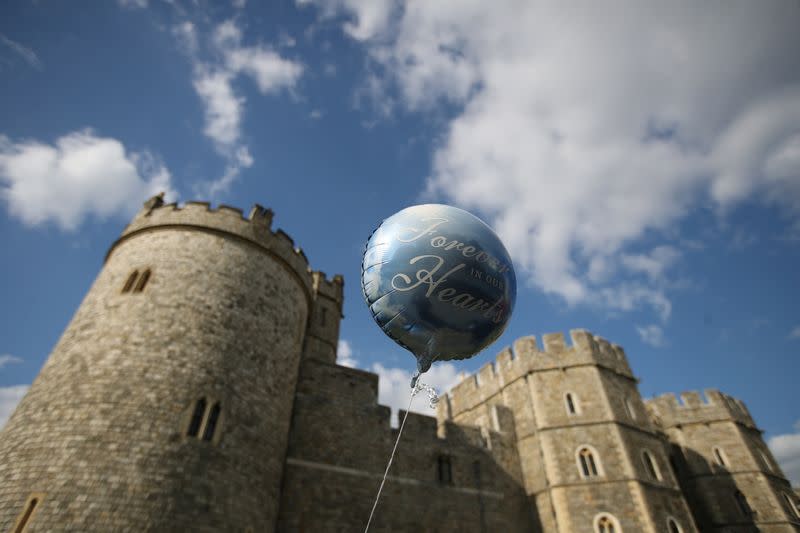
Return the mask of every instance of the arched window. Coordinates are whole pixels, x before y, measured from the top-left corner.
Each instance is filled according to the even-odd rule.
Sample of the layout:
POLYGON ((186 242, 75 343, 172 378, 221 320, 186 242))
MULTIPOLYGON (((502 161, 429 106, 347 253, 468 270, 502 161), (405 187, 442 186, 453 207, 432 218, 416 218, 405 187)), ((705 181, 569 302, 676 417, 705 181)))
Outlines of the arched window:
POLYGON ((624 401, 625 408, 627 412, 627 413, 631 420, 637 420, 637 415, 632 403, 630 399, 626 398, 624 401))
POLYGON ((613 515, 606 513, 601 513, 596 516, 594 522, 594 527, 595 533, 622 533, 622 530, 617 519, 613 515))
POLYGON ((39 503, 41 498, 40 496, 30 496, 22 513, 18 518, 12 533, 22 533, 26 528, 31 519, 31 518, 39 503))
POLYGON ((797 519, 800 519, 800 506, 797 501, 788 494, 783 492, 783 496, 786 502, 790 512, 790 515, 797 519))
POLYGON ((151 270, 147 269, 140 276, 135 288, 134 287, 134 292, 142 292, 147 284, 150 278, 151 274, 151 270))
POLYGON ((670 517, 667 519, 668 531, 670 533, 683 533, 682 529, 674 518, 670 517))
POLYGON ((734 491, 734 499, 737 507, 742 517, 750 517, 753 515, 753 511, 748 502, 744 494, 739 490, 734 491))
POLYGON ((216 428, 221 411, 219 401, 212 406, 207 419, 204 430, 202 438, 206 441, 210 441, 213 439, 215 430, 216 428))
POLYGON ((187 435, 191 437, 196 437, 198 434, 204 418, 206 409, 206 402, 205 398, 200 398, 196 403, 195 409, 194 411, 187 430, 187 435))
POLYGON ((579 403, 576 395, 570 392, 565 394, 565 402, 567 413, 570 415, 574 415, 579 413, 579 403))
POLYGON ((646 470, 651 479, 656 480, 660 480, 662 479, 660 471, 657 464, 654 459, 651 453, 646 450, 642 450, 642 459, 646 470))
POLYGON ((601 476, 601 470, 598 457, 595 450, 587 446, 583 446, 577 450, 577 462, 580 475, 584 478, 589 478, 601 476))
POLYGON ((727 467, 728 465, 725 455, 721 448, 717 447, 713 447, 712 451, 714 462, 718 465, 723 467, 727 467))
POLYGON ((138 276, 138 270, 134 270, 129 276, 121 292, 126 293, 132 289, 135 282, 138 276))

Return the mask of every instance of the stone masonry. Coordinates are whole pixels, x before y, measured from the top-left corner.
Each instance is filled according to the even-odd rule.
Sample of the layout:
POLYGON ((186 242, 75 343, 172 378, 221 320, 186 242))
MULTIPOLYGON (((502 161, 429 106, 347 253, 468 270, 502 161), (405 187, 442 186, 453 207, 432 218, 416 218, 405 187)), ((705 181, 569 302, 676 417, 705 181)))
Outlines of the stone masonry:
MULTIPOLYGON (((390 409, 377 403, 378 375, 335 364, 343 299, 343 278, 311 271, 304 255, 284 232, 271 230, 272 212, 256 205, 246 218, 238 209, 191 202, 182 207, 151 198, 111 247, 99 275, 28 392, 0 434, 0 531, 131 531, 362 532, 398 431, 390 426, 390 409)), ((442 398, 436 418, 411 413, 370 531, 379 532, 514 532, 579 533, 800 532, 800 503, 742 402, 716 391, 663 396, 643 402, 623 349, 585 331, 573 329, 569 345, 561 334, 544 335, 540 349, 532 336, 520 339, 442 398)))

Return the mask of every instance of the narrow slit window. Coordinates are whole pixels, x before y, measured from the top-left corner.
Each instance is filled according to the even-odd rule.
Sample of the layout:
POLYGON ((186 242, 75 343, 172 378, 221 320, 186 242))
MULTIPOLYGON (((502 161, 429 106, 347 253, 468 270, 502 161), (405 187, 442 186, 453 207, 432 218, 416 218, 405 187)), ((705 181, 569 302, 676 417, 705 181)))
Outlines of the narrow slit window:
POLYGON ((198 435, 206 410, 206 402, 205 398, 200 398, 197 402, 186 434, 191 437, 195 437, 198 435))
POLYGON ((579 452, 579 460, 581 472, 584 478, 597 477, 599 473, 594 455, 589 448, 582 448, 579 452))
POLYGON ((444 455, 439 455, 438 458, 438 479, 440 483, 447 484, 452 484, 452 472, 451 457, 444 455))
POLYGON ((576 401, 572 393, 567 393, 565 396, 565 401, 567 409, 568 414, 572 415, 577 414, 576 401))
POLYGON ((135 286, 134 292, 142 292, 147 284, 151 276, 151 271, 152 270, 148 269, 143 272, 135 286))
POLYGON ((734 494, 734 499, 736 503, 738 509, 741 515, 745 517, 750 517, 753 515, 753 511, 748 502, 744 494, 740 491, 736 490, 734 494))
POLYGON ((718 447, 713 447, 713 454, 715 462, 720 466, 724 467, 728 466, 724 456, 724 452, 718 447))
POLYGON ((669 533, 683 533, 683 531, 680 527, 675 519, 669 517, 668 521, 668 525, 669 533))
POLYGON ((138 270, 134 270, 129 276, 121 292, 126 293, 130 292, 134 285, 138 276, 138 270))
POLYGON ((774 474, 774 470, 771 462, 766 454, 762 451, 759 451, 760 455, 762 459, 764 465, 769 472, 773 472, 774 474))
POLYGON ((28 501, 22 514, 19 519, 18 523, 13 531, 15 533, 22 533, 25 529, 29 522, 39 502, 39 498, 33 497, 28 501))
POLYGON ((327 317, 327 309, 323 307, 321 310, 320 315, 320 326, 324 327, 326 325, 327 317))
POLYGON ((637 420, 637 415, 632 403, 630 399, 625 399, 624 404, 628 415, 631 420, 637 420))
POLYGON ((220 403, 216 402, 212 407, 209 413, 204 430, 203 435, 203 440, 208 441, 212 441, 216 429, 221 411, 220 403))
POLYGON ((792 516, 796 519, 800 519, 800 506, 797 501, 795 501, 788 493, 783 493, 784 498, 790 511, 791 516, 792 516))
POLYGON ((656 463, 653 457, 649 451, 643 451, 642 455, 645 468, 650 478, 654 480, 661 480, 660 472, 656 463))

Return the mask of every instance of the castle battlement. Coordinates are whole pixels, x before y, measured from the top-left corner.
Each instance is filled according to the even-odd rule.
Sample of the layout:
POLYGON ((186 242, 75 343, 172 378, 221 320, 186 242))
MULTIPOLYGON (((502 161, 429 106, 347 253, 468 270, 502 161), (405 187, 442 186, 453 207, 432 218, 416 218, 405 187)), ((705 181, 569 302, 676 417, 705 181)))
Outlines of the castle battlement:
POLYGON ((543 349, 539 349, 535 336, 528 336, 517 339, 512 346, 504 348, 496 357, 494 362, 487 363, 476 373, 464 379, 448 392, 449 406, 451 416, 456 416, 463 411, 471 409, 497 394, 508 384, 530 373, 557 370, 565 370, 571 367, 593 365, 603 367, 623 376, 634 379, 623 348, 585 330, 570 330, 571 345, 567 345, 564 335, 559 332, 542 335, 543 349))
MULTIPOLYGON (((257 204, 252 207, 246 218, 241 209, 222 204, 213 209, 208 202, 188 201, 182 207, 175 203, 164 204, 163 194, 150 198, 125 229, 120 237, 110 248, 106 256, 106 261, 118 245, 135 235, 164 228, 183 228, 229 234, 254 244, 279 259, 293 271, 302 282, 310 296, 314 288, 308 260, 303 250, 295 246, 293 239, 281 229, 272 232, 271 225, 274 212, 257 204)), ((323 273, 322 278, 324 282, 317 282, 317 287, 323 287, 322 291, 327 291, 326 283, 335 284, 335 279, 328 283, 323 273)))
POLYGON ((340 274, 334 275, 332 279, 328 279, 325 273, 321 271, 313 271, 312 274, 313 286, 316 293, 327 297, 335 301, 341 306, 343 299, 343 293, 344 279, 340 274))
POLYGON ((686 424, 701 423, 708 423, 716 421, 733 421, 758 430, 747 408, 742 401, 738 399, 714 389, 705 389, 702 394, 697 391, 682 392, 679 399, 674 393, 664 394, 651 399, 645 400, 645 405, 657 423, 665 429, 686 424))

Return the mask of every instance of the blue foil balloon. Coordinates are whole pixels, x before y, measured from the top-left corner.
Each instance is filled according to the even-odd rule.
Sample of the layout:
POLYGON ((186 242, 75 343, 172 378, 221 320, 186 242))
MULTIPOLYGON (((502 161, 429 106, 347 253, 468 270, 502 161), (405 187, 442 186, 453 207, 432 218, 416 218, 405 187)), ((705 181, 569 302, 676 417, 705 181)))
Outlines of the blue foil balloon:
POLYGON ((362 265, 362 288, 365 300, 376 322, 388 336, 415 355, 419 373, 427 371, 433 361, 469 358, 487 347, 502 334, 510 318, 516 299, 516 277, 510 257, 502 243, 490 227, 472 214, 451 206, 435 204, 408 207, 385 220, 373 233, 366 244, 362 265))

